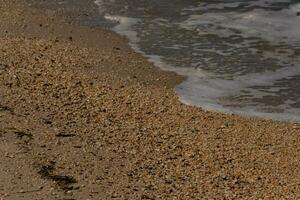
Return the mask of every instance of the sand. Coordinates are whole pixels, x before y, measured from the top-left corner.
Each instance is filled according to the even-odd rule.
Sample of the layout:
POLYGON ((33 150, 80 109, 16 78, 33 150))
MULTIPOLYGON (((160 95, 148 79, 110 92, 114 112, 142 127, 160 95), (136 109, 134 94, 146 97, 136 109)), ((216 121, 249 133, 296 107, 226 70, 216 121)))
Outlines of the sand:
POLYGON ((129 48, 125 40, 107 31, 71 24, 58 15, 43 10, 30 8, 21 0, 0 0, 0 199, 48 199, 206 199, 300 199, 300 125, 289 123, 243 117, 207 111, 180 103, 175 93, 173 87, 184 79, 173 73, 161 71, 129 48))

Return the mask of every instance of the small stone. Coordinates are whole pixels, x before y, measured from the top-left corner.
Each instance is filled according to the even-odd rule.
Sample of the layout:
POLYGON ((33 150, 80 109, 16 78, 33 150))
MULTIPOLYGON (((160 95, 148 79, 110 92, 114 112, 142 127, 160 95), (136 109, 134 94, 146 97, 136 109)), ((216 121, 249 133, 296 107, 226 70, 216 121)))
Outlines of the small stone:
POLYGON ((295 125, 292 126, 293 131, 294 130, 296 130, 300 129, 300 125, 295 124, 295 125))
POLYGON ((118 197, 117 193, 114 193, 110 196, 113 198, 117 198, 118 197))
POLYGON ((68 189, 67 194, 73 194, 73 193, 70 189, 69 191, 68 189))

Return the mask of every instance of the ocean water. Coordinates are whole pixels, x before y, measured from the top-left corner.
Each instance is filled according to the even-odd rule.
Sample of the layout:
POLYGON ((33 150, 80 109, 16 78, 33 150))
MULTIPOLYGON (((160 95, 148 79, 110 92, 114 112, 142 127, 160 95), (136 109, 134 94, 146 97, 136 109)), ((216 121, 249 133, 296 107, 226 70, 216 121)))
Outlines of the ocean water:
MULTIPOLYGON (((110 29, 123 36, 127 37, 132 48, 146 57, 151 62, 163 69, 176 72, 187 77, 186 81, 175 88, 182 102, 191 105, 199 106, 205 109, 237 114, 298 122, 300 122, 300 0, 148 0, 95 0, 99 14, 91 19, 81 19, 81 23, 110 29)), ((81 0, 30 0, 33 5, 56 9, 63 9, 70 13, 72 19, 81 13, 80 8, 83 4, 81 0)))
POLYGON ((191 105, 201 106, 205 109, 231 113, 300 122, 300 0, 185 0, 95 0, 99 8, 99 14, 103 16, 104 24, 119 34, 127 37, 132 47, 147 57, 151 62, 165 70, 174 71, 181 75, 187 76, 187 80, 181 84, 177 86, 176 90, 182 102, 191 105))

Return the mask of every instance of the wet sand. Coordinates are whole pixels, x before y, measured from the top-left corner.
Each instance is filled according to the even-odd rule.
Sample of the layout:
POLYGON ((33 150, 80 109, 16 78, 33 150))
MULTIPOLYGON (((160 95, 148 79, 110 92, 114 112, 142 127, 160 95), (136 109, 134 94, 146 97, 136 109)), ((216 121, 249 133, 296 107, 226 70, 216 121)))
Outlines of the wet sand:
POLYGON ((27 7, 22 0, 0 0, 0 175, 0 199, 179 199, 300 199, 300 125, 259 119, 249 119, 237 116, 205 111, 200 108, 187 106, 179 102, 173 87, 184 79, 172 73, 161 71, 129 48, 125 40, 107 31, 70 24, 55 14, 27 7))

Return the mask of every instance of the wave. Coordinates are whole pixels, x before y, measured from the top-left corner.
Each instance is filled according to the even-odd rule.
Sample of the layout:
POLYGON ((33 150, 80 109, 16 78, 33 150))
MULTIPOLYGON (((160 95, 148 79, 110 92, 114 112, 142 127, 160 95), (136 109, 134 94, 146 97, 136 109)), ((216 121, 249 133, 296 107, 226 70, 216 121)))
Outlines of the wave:
MULTIPOLYGON (((294 4, 278 11, 270 10, 266 11, 256 8, 249 11, 237 12, 232 11, 196 14, 201 9, 223 8, 236 7, 237 3, 210 4, 187 8, 183 8, 180 14, 188 17, 172 22, 166 18, 158 16, 149 19, 149 16, 130 17, 126 15, 113 15, 105 8, 114 0, 96 0, 100 12, 106 20, 116 23, 112 30, 128 38, 130 46, 136 51, 144 55, 148 60, 164 70, 172 71, 187 77, 186 81, 176 87, 176 91, 181 101, 187 104, 199 106, 205 109, 251 116, 255 116, 280 120, 299 121, 300 109, 293 107, 293 103, 300 99, 300 94, 293 91, 290 85, 282 84, 283 80, 298 76, 300 77, 300 59, 294 55, 293 45, 297 47, 300 34, 300 23, 298 13, 300 4, 294 4), (274 49, 279 48, 280 53, 265 51, 251 47, 254 38, 248 39, 255 36, 255 42, 271 41, 274 49), (257 56, 251 61, 257 62, 258 67, 253 63, 254 67, 247 69, 248 73, 241 73, 240 68, 250 62, 238 60, 253 56, 257 56), (233 58, 239 62, 228 71, 220 71, 224 60, 233 58), (180 54, 190 52, 191 59, 195 59, 190 63, 184 62, 180 54), (168 31, 173 30, 168 37, 156 38, 157 31, 168 31), (264 98, 271 96, 281 102, 273 105, 267 101, 261 102, 264 98), (234 44, 226 39, 240 34, 239 41, 234 44), (177 55, 180 63, 171 62, 177 55), (211 34, 217 35, 220 39, 216 40, 216 36, 209 40, 211 34), (164 55, 163 53, 168 51, 178 53, 164 55), (286 90, 290 90, 289 96, 281 92, 286 90), (198 34, 194 39, 188 37, 194 37, 195 29, 198 34), (275 65, 279 66, 267 68, 267 65, 275 65), (203 63, 207 63, 208 68, 204 67, 203 63), (148 46, 158 46, 156 49, 148 46), (144 43, 145 39, 150 43, 144 43), (216 71, 212 66, 216 65, 216 71), (153 37, 158 40, 154 42, 153 37)), ((259 2, 266 7, 270 2, 266 0, 259 2)), ((226 69, 231 67, 226 65, 226 69)), ((115 11, 111 13, 119 13, 115 11)))

